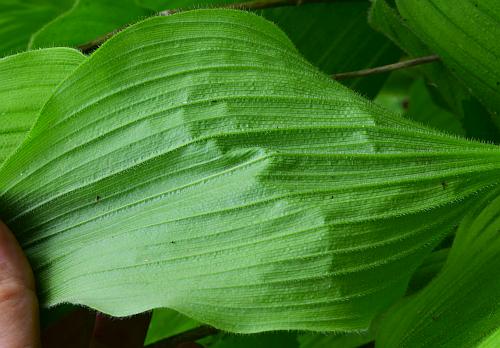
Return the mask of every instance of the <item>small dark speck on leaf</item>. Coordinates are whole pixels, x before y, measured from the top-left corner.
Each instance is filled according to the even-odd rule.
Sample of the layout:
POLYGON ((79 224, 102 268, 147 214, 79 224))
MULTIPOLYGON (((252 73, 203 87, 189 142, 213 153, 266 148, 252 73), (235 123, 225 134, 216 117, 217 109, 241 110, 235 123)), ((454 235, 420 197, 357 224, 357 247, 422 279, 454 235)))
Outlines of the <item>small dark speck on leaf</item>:
POLYGON ((213 104, 217 103, 217 100, 211 100, 210 103, 213 104))
POLYGON ((175 241, 171 241, 171 244, 175 244, 175 241))
POLYGON ((447 187, 448 185, 444 180, 443 182, 442 180, 441 185, 444 191, 447 187))
POLYGON ((331 199, 334 199, 334 196, 331 196, 331 199))
POLYGON ((100 196, 96 196, 95 201, 98 202, 102 199, 101 198, 100 196))
POLYGON ((500 81, 496 81, 496 85, 499 86, 500 86, 500 81))

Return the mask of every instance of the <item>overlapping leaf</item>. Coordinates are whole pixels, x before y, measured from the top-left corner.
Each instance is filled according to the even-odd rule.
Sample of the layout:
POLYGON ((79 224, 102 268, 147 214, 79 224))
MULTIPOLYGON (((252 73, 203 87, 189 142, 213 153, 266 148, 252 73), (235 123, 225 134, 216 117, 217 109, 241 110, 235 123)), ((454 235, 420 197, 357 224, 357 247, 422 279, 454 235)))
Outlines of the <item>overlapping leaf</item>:
MULTIPOLYGON (((374 0, 369 13, 369 23, 376 29, 383 33, 397 44, 409 55, 413 57, 417 57, 435 54, 435 52, 424 44, 410 29, 405 21, 400 16, 396 9, 392 8, 385 0, 374 0)), ((434 62, 434 63, 421 67, 427 78, 429 79, 436 85, 444 100, 457 114, 462 114, 462 100, 467 97, 467 92, 457 79, 449 73, 444 65, 440 62, 434 62)))
POLYGON ((43 109, 30 137, 0 171, 0 216, 11 226, 28 254, 38 278, 41 303, 47 305, 68 302, 84 304, 113 315, 128 315, 156 307, 170 307, 195 319, 230 331, 247 332, 281 329, 356 331, 367 329, 373 316, 403 294, 413 270, 466 210, 474 193, 497 183, 500 166, 499 148, 448 136, 403 119, 363 99, 321 73, 303 59, 279 28, 257 16, 236 11, 202 10, 143 21, 111 39, 64 81, 43 109))
POLYGON ((397 0, 396 3, 401 14, 415 33, 436 53, 440 55, 444 62, 476 97, 483 102, 495 116, 496 123, 500 125, 500 39, 500 3, 496 0, 466 0, 457 2, 445 0, 427 0, 415 1, 397 0))
MULTIPOLYGON (((471 95, 469 86, 460 82, 459 77, 454 75, 446 65, 440 62, 435 62, 419 68, 431 85, 435 87, 430 89, 434 102, 451 111, 461 122, 467 137, 498 143, 500 142, 500 137, 498 127, 500 123, 495 124, 487 110, 471 95)), ((408 22, 401 17, 395 8, 390 7, 386 0, 374 0, 370 12, 369 21, 372 26, 383 33, 392 40, 408 54, 413 57, 417 57, 435 54, 434 48, 430 48, 416 36, 414 32, 408 27, 408 22)), ((441 31, 437 30, 435 35, 441 35, 441 31)), ((428 116, 432 116, 433 112, 427 112, 428 116)), ((479 21, 473 25, 481 25, 479 21)))
POLYGON ((28 52, 0 59, 0 166, 23 140, 34 123, 42 107, 60 82, 78 67, 86 59, 83 55, 75 50, 63 48, 55 48, 28 52))
POLYGON ((409 298, 385 317, 377 339, 377 346, 384 347, 494 347, 500 345, 500 279, 497 274, 500 267, 500 239, 498 235, 500 228, 500 190, 496 189, 471 211, 461 224, 445 267, 435 280, 421 292, 409 298))

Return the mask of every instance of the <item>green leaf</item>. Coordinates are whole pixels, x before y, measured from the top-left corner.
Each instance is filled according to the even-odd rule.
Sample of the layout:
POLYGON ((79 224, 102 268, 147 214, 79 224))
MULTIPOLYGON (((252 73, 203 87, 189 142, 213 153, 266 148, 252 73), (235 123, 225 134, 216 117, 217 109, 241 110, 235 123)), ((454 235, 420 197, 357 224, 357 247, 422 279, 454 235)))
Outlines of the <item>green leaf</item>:
POLYGON ((112 315, 123 316, 158 307, 170 307, 194 319, 228 331, 245 332, 285 329, 328 331, 357 331, 367 329, 374 315, 402 296, 413 271, 473 202, 474 194, 498 182, 500 155, 498 147, 449 136, 404 119, 368 101, 319 72, 300 56, 289 39, 272 23, 246 12, 223 10, 200 10, 147 20, 124 31, 106 43, 58 87, 23 146, 0 168, 0 217, 12 227, 30 259, 38 280, 40 301, 45 307, 64 302, 83 304, 112 315))
MULTIPOLYGON (((367 22, 367 12, 371 3, 364 1, 357 1, 322 3, 311 3, 298 6, 288 6, 261 10, 257 12, 278 25, 289 37, 303 55, 312 63, 328 74, 351 71, 393 63, 401 57, 401 51, 389 40, 371 28, 367 22)), ((229 3, 239 3, 239 0, 214 1, 182 0, 167 1, 159 0, 144 0, 140 3, 156 10, 177 9, 181 8, 186 9, 203 6, 212 7, 229 3)), ((378 92, 389 74, 378 74, 362 78, 342 80, 342 83, 369 98, 373 98, 378 92)))
POLYGON ((74 0, 1 0, 0 5, 0 57, 21 51, 26 50, 31 35, 45 24, 72 6, 74 0))
POLYGON ((151 344, 160 340, 165 339, 188 330, 195 328, 201 325, 200 323, 173 310, 165 308, 161 308, 153 311, 153 313, 145 341, 145 345, 151 344))
POLYGON ((480 348, 495 348, 499 346, 500 344, 500 328, 499 328, 482 341, 478 346, 480 348))
POLYGON ((0 60, 0 165, 7 159, 23 140, 34 123, 42 107, 52 94, 58 84, 79 66, 86 58, 78 51, 62 48, 56 48, 23 53, 1 59, 0 60))
POLYGON ((422 264, 418 268, 412 276, 407 291, 407 295, 414 293, 420 290, 426 286, 442 269, 445 263, 449 253, 449 248, 445 248, 433 252, 425 258, 422 264))
POLYGON ((460 122, 458 117, 446 110, 433 103, 433 100, 423 79, 419 77, 411 86, 409 91, 408 108, 408 117, 414 120, 436 129, 442 130, 457 135, 465 135, 465 132, 460 122))
POLYGON ((137 4, 143 7, 151 9, 157 11, 172 9, 194 9, 202 7, 208 7, 219 6, 224 4, 237 3, 242 1, 238 0, 180 0, 135 0, 137 4))
MULTIPOLYGON (((428 86, 435 86, 429 89, 435 104, 448 109, 459 118, 468 137, 500 143, 499 124, 495 127, 490 114, 481 108, 476 98, 472 97, 465 85, 459 81, 443 63, 435 62, 418 68, 424 75, 429 82, 428 86)), ((412 57, 416 57, 429 55, 437 53, 425 44, 412 32, 398 12, 384 0, 374 0, 370 10, 369 21, 372 26, 383 33, 412 57)))
MULTIPOLYGON (((422 42, 410 29, 400 16, 397 10, 388 5, 387 0, 373 0, 369 15, 369 23, 377 30, 383 33, 394 42, 409 55, 413 57, 427 56, 435 53, 422 42)), ((463 115, 462 106, 462 100, 468 98, 468 93, 458 80, 450 74, 444 65, 440 62, 432 62, 434 63, 425 65, 420 68, 427 78, 433 82, 447 105, 448 105, 459 115, 463 115)))
POLYGON ((368 343, 373 340, 373 335, 368 332, 360 332, 362 333, 357 333, 335 334, 331 335, 319 334, 298 334, 299 348, 322 348, 326 347, 331 348, 356 348, 368 343))
POLYGON ((57 45, 62 46, 76 46, 86 43, 123 26, 138 20, 139 18, 147 16, 150 12, 136 5, 135 0, 77 0, 72 9, 61 15, 46 25, 33 35, 29 44, 29 48, 48 47, 57 45))
MULTIPOLYGON (((274 22, 287 33, 302 54, 312 63, 328 74, 359 70, 396 62, 401 56, 401 51, 389 40, 372 29, 367 22, 367 14, 370 4, 366 1, 353 1, 318 4, 312 4, 301 6, 270 9, 262 12, 265 17, 274 22)), ((343 80, 342 83, 369 98, 374 98, 387 78, 389 74, 379 74, 361 78, 343 80)))
POLYGON ((496 0, 466 0, 454 2, 447 0, 427 0, 415 1, 397 0, 396 2, 399 10, 404 19, 412 29, 435 53, 439 54, 442 60, 451 70, 478 99, 482 101, 495 116, 495 120, 500 124, 500 39, 500 3, 496 0))
POLYGON ((500 326, 500 281, 498 277, 500 266, 500 239, 498 235, 500 228, 500 189, 493 190, 476 205, 462 221, 448 259, 441 273, 425 288, 419 293, 406 299, 385 316, 375 342, 381 347, 456 347, 497 346, 500 342, 498 333, 500 326))

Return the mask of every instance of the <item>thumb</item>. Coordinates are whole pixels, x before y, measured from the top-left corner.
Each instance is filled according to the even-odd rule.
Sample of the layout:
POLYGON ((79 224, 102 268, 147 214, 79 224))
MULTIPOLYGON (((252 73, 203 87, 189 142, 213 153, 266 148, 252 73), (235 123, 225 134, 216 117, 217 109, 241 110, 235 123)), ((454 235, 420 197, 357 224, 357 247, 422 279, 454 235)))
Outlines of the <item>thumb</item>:
POLYGON ((33 348, 40 347, 38 309, 38 304, 35 292, 35 284, 33 274, 29 264, 22 250, 13 235, 5 224, 0 221, 0 347, 23 348, 33 348))

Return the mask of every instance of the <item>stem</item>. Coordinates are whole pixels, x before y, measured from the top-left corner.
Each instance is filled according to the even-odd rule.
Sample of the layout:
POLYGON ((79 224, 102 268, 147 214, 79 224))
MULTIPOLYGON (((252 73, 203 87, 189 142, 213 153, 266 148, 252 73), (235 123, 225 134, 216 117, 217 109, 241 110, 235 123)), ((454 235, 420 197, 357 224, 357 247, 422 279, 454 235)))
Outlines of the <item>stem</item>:
POLYGON ((179 344, 189 342, 194 342, 198 340, 215 334, 220 331, 210 326, 201 326, 181 333, 170 337, 147 346, 145 348, 176 348, 179 344))
MULTIPOLYGON (((293 6, 297 6, 309 3, 329 3, 342 1, 346 0, 255 0, 253 1, 247 1, 239 3, 216 5, 209 8, 223 8, 245 10, 255 10, 278 7, 293 6)), ((113 36, 125 28, 126 27, 122 27, 77 47, 84 53, 90 53, 96 49, 100 45, 113 36)), ((167 16, 190 9, 188 8, 175 9, 165 10, 157 13, 157 16, 167 16)))
POLYGON ((333 74, 332 79, 339 80, 360 77, 389 72, 396 70, 403 69, 415 66, 429 63, 439 61, 440 57, 437 55, 430 55, 416 58, 382 66, 356 71, 333 74))

